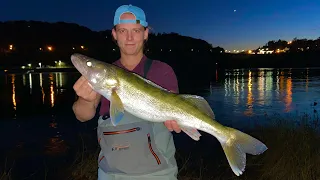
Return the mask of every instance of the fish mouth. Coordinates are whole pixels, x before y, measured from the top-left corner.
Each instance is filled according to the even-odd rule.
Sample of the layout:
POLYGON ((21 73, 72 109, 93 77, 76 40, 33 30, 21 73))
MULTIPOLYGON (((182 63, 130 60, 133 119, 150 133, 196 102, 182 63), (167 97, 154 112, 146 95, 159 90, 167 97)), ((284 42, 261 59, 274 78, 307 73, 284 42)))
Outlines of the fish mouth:
POLYGON ((81 54, 76 53, 71 55, 71 61, 72 63, 75 67, 83 76, 87 76, 88 69, 85 67, 87 67, 86 62, 88 58, 88 57, 81 54))
POLYGON ((97 89, 102 88, 98 85, 103 81, 103 78, 102 77, 106 74, 102 74, 105 73, 105 72, 94 69, 95 68, 88 67, 87 62, 90 61, 95 61, 94 59, 84 55, 77 53, 71 55, 71 61, 74 66, 80 73, 88 82, 90 86, 94 89, 97 89))

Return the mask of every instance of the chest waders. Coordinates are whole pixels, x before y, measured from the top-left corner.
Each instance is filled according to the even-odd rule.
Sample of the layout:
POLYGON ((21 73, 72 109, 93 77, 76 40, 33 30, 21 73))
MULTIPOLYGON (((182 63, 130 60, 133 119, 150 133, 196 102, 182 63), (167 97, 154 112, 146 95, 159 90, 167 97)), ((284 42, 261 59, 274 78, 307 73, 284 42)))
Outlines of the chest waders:
MULTIPOLYGON (((98 139, 101 149, 98 159, 98 164, 99 168, 98 173, 98 180, 169 180, 176 180, 177 170, 177 166, 175 158, 175 148, 171 132, 165 127, 163 123, 152 123, 139 118, 125 112, 123 118, 115 128, 111 122, 110 118, 103 118, 101 115, 98 121, 97 133, 98 139)), ((144 77, 146 78, 149 70, 152 64, 152 60, 147 59, 144 68, 144 77)))

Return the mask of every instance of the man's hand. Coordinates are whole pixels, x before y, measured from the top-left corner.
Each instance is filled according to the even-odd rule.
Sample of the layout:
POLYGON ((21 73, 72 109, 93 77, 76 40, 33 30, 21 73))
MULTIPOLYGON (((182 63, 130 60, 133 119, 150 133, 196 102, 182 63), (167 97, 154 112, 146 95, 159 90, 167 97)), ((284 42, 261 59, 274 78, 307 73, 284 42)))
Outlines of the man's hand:
POLYGON ((168 129, 168 130, 172 132, 173 130, 177 133, 180 133, 181 131, 181 130, 176 121, 174 120, 168 120, 164 122, 164 124, 168 129))
POLYGON ((93 102, 97 97, 98 95, 99 94, 94 91, 93 90, 89 85, 87 80, 86 80, 84 76, 81 76, 76 82, 73 87, 73 88, 78 96, 84 100, 88 102, 93 102))

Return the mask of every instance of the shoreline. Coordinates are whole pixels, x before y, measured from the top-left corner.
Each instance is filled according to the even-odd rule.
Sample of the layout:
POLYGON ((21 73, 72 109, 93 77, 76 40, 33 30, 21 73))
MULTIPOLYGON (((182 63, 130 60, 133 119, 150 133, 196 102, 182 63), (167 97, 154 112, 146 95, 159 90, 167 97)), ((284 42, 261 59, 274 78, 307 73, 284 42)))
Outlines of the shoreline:
POLYGON ((38 73, 55 72, 79 72, 73 67, 68 67, 64 68, 24 68, 26 69, 18 68, 13 68, 1 69, 2 73, 7 74, 17 74, 34 73, 38 73))
MULTIPOLYGON (((56 72, 78 72, 76 68, 74 67, 68 67, 64 68, 24 68, 26 69, 18 68, 0 68, 0 72, 4 74, 10 74, 15 73, 13 74, 28 73, 37 73, 56 72)), ((244 70, 263 70, 270 71, 278 69, 289 70, 320 70, 320 66, 317 66, 313 67, 269 67, 263 67, 259 68, 259 67, 250 68, 246 67, 242 68, 227 68, 219 69, 218 67, 217 71, 225 71, 244 70)))

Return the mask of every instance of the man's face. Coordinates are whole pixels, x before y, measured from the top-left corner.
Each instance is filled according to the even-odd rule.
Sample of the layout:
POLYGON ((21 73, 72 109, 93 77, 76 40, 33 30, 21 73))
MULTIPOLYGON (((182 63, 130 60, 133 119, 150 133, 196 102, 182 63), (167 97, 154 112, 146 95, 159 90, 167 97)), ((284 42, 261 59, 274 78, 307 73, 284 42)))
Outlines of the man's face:
MULTIPOLYGON (((121 52, 127 55, 133 55, 137 54, 143 50, 143 46, 144 40, 148 39, 148 29, 145 29, 142 25, 138 24, 135 24, 130 23, 126 24, 118 24, 115 29, 112 29, 112 34, 114 38, 117 42, 121 52)), ((119 18, 124 19, 135 19, 134 15, 130 13, 125 13, 119 18)))

